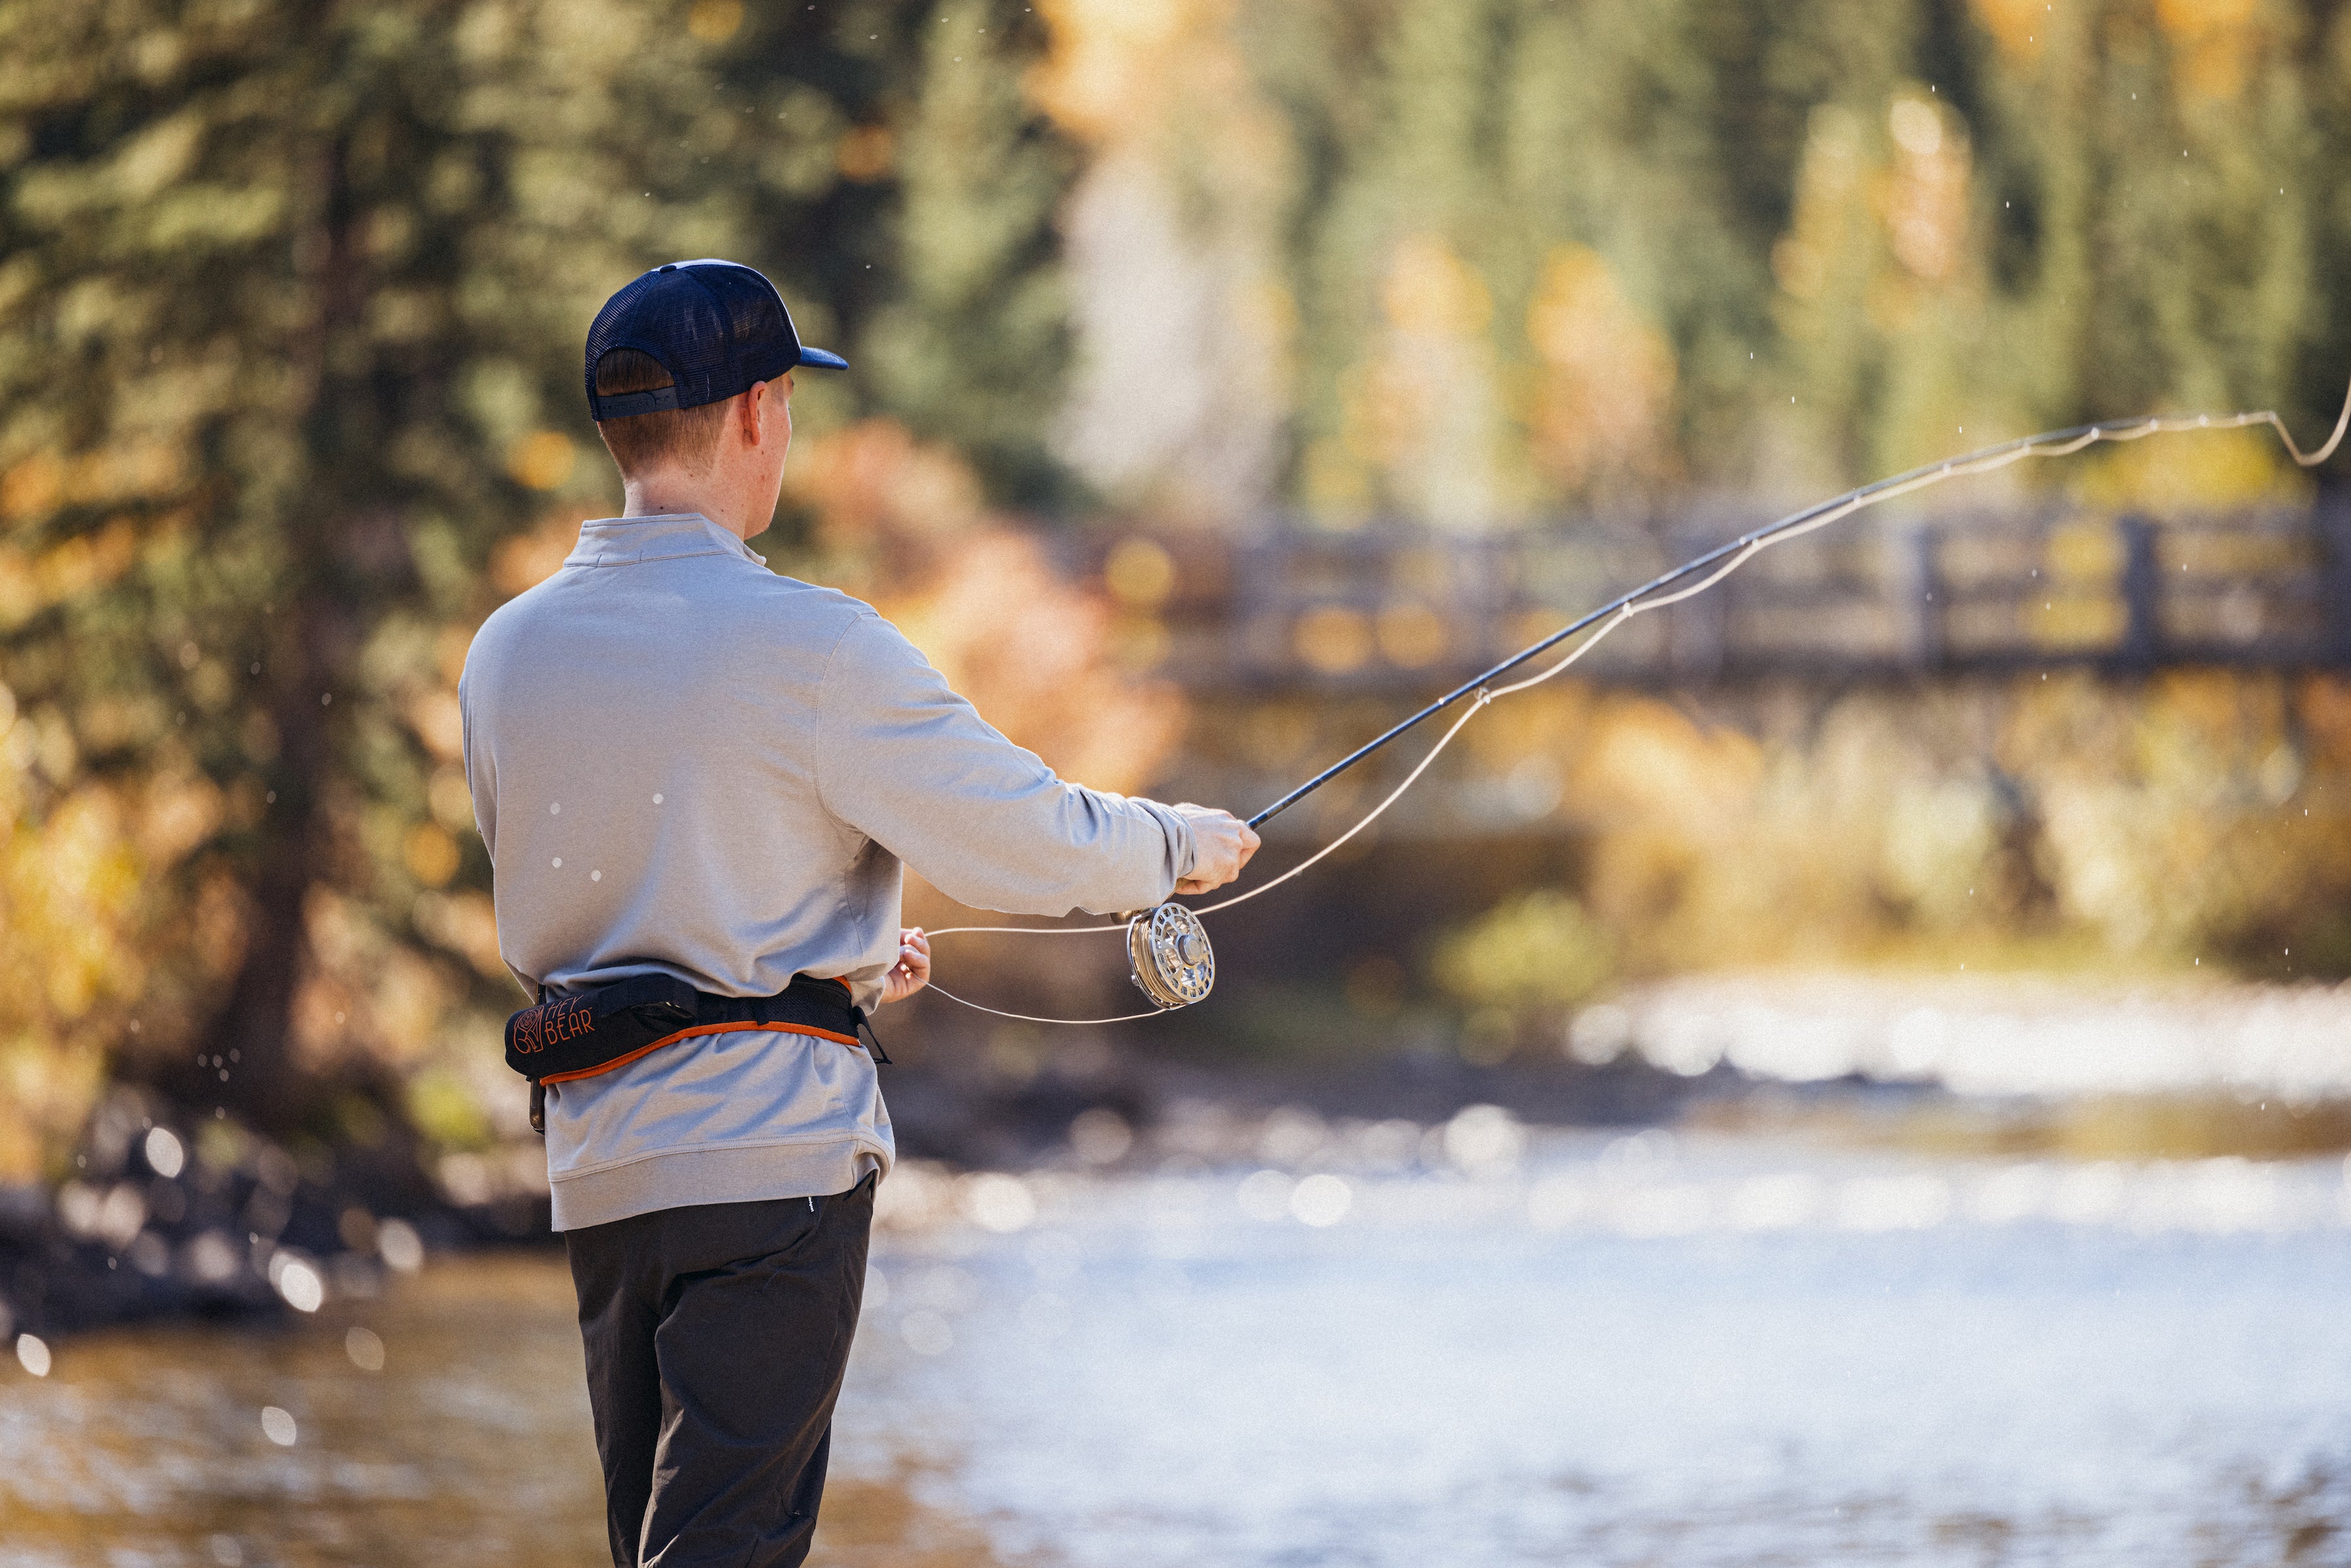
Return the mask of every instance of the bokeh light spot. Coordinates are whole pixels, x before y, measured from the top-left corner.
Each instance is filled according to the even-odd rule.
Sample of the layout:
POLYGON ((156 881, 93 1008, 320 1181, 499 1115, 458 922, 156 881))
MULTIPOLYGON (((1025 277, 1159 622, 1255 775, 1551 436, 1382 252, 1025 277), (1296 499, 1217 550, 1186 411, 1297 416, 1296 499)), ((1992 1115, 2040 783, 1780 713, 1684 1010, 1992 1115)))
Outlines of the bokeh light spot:
POLYGON ((273 1285, 285 1301, 298 1311, 307 1313, 316 1312, 324 1302, 324 1281, 317 1269, 307 1261, 281 1252, 273 1261, 271 1272, 273 1285))
POLYGON ((733 37, 741 26, 746 10, 740 0, 697 0, 687 15, 687 32, 697 41, 706 43, 722 43, 733 37))
POLYGON ((381 1372, 385 1364, 385 1346, 381 1337, 367 1328, 356 1325, 348 1330, 345 1338, 346 1353, 352 1364, 360 1370, 371 1373, 381 1372))
POLYGON ((1353 1191, 1348 1183, 1335 1175, 1319 1173, 1306 1177, 1299 1183, 1290 1197, 1290 1208, 1301 1222, 1312 1227, 1324 1228, 1337 1224, 1352 1207, 1353 1191))
POLYGON ((422 1267, 426 1254, 423 1240, 413 1227, 404 1220, 395 1218, 383 1220, 378 1228, 377 1247, 379 1254, 389 1267, 400 1272, 413 1272, 422 1267))
POLYGON ((998 1233, 1011 1233, 1024 1228, 1035 1220, 1037 1209, 1034 1198, 1021 1178, 1002 1173, 986 1173, 965 1178, 962 1193, 963 1207, 971 1219, 984 1228, 998 1233))
POLYGON ((507 455, 508 474, 517 483, 532 489, 551 490, 561 485, 571 474, 576 459, 576 446, 569 437, 559 431, 538 430, 520 437, 510 445, 507 455))
POLYGON ((179 1137, 168 1128, 157 1126, 147 1133, 143 1147, 147 1163, 156 1175, 167 1178, 176 1178, 184 1167, 185 1148, 179 1137))
POLYGON ((922 1355, 939 1355, 951 1348, 955 1340, 952 1328, 942 1315, 929 1311, 917 1311, 909 1313, 901 1324, 901 1335, 910 1349, 922 1355))
POLYGON ((1165 602, 1176 587, 1177 576, 1175 561, 1164 547, 1150 539, 1135 538, 1123 540, 1110 551, 1103 565, 1104 580, 1112 594, 1127 605, 1141 609, 1154 609, 1165 602))
POLYGON ((1097 1106, 1079 1113, 1070 1124, 1069 1138, 1072 1152, 1081 1163, 1091 1166, 1108 1166, 1115 1163, 1127 1154, 1134 1142, 1133 1129, 1116 1111, 1097 1106))
POLYGON ((1261 1221, 1278 1220, 1288 1215, 1294 1182, 1289 1175, 1279 1170, 1264 1169, 1254 1173, 1240 1183, 1236 1198, 1242 1212, 1249 1218, 1261 1221))

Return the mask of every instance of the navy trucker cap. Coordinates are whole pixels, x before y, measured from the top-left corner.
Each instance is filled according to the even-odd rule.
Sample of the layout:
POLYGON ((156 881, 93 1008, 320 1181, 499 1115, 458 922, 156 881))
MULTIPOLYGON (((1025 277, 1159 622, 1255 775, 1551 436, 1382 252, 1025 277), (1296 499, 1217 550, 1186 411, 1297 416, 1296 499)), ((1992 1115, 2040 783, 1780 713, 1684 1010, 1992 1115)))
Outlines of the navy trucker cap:
POLYGON ((845 369, 848 363, 838 355, 802 345, 778 292, 763 273, 720 258, 670 263, 641 276, 610 298, 592 322, 586 342, 585 382, 591 417, 600 421, 721 402, 802 365, 845 369), (595 391, 596 365, 606 352, 622 347, 647 353, 669 371, 674 385, 648 392, 601 395, 595 391))

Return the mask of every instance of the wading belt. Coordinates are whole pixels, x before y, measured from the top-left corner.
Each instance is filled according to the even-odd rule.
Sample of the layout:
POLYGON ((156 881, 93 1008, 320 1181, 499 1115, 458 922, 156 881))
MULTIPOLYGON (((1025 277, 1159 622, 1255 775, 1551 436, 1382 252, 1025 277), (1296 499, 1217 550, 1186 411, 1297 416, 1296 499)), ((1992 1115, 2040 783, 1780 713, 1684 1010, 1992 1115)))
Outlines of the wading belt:
POLYGON ((860 1030, 872 1042, 872 1056, 878 1064, 889 1061, 861 1009, 852 1005, 845 981, 797 975, 782 993, 768 998, 725 997, 704 993, 675 977, 653 973, 530 1006, 510 1016, 505 1030, 506 1060, 512 1069, 531 1082, 531 1124, 543 1133, 544 1085, 607 1072, 675 1041, 695 1036, 741 1030, 781 1031, 805 1034, 861 1050, 860 1030))

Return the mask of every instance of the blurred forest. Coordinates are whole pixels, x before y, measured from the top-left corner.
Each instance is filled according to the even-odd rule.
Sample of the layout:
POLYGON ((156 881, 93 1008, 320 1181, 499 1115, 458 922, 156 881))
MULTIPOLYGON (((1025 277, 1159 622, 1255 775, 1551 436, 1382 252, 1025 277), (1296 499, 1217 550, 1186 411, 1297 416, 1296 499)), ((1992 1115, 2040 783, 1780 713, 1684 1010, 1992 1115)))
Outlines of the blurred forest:
MULTIPOLYGON (((455 684, 474 626, 553 568, 618 491, 582 407, 578 345, 601 299, 648 265, 723 253, 775 277, 809 340, 844 351, 854 371, 802 386, 786 515, 759 545, 772 563, 872 597, 1006 730, 1091 784, 1161 787, 1197 741, 1259 720, 1202 711, 1150 656, 1151 564, 1097 574, 1073 539, 1247 528, 1277 510, 1340 529, 1374 519, 1449 531, 1546 527, 1704 494, 1794 500, 2008 434, 2160 407, 2278 407, 2299 430, 2324 430, 2351 365, 2351 12, 2318 0, 829 0, 4 1, 0 8, 0 1183, 51 1172, 110 1081, 283 1136, 476 1149, 517 1132, 521 1100, 495 1044, 516 994, 497 960, 487 872, 463 780, 455 684)), ((1978 934, 2168 962, 2331 925, 2351 884, 2351 695, 2329 681, 2224 677, 1842 704, 1778 742, 1645 699, 1572 692, 1479 735, 1482 768, 1578 754, 1547 809, 1563 851, 1553 884, 1503 888, 1449 933, 1345 972, 1354 999, 1419 989, 1483 1009, 1567 1008, 1614 976, 1734 959, 1872 955, 1906 932, 1978 934)), ((2217 504, 2306 494, 2252 441, 2145 448, 2036 478, 2110 504, 2217 504)), ((1271 716, 1300 761, 1339 734, 1271 716)))

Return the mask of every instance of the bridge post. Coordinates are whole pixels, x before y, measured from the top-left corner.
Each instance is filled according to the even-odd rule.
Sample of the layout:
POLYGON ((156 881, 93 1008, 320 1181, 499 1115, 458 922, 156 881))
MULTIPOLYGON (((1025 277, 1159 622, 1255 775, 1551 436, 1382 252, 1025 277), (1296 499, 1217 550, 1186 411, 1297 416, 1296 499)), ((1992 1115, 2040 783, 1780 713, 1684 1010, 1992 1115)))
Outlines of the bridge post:
MULTIPOLYGON (((1740 584, 1735 575, 1708 592, 1677 605, 1665 612, 1663 631, 1667 668, 1679 680, 1697 683, 1719 681, 1728 667, 1731 598, 1740 584)), ((1693 558, 1715 541, 1693 532, 1674 535, 1674 553, 1684 558, 1693 558)))
POLYGON ((1904 640, 1903 654, 1911 669, 1929 673, 1944 663, 1947 653, 1945 632, 1946 593, 1939 573, 1939 531, 1931 524, 1920 521, 1900 536, 1892 580, 1896 598, 1895 618, 1904 640))
POLYGON ((2323 486, 2314 507, 2314 519, 2322 552, 2321 590, 2323 596, 2320 663, 2335 669, 2351 668, 2351 492, 2323 486))
POLYGON ((2160 619, 2161 581, 2156 549, 2157 528, 2151 518, 2133 513, 2120 518, 2117 524, 2125 551, 2119 586, 2124 599, 2125 624, 2116 657, 2123 665, 2140 670, 2151 669, 2161 656, 2163 639, 2160 619))
POLYGON ((1292 579, 1298 525, 1291 517, 1280 517, 1270 527, 1232 545, 1228 563, 1228 634, 1216 640, 1228 678, 1245 686, 1278 681, 1292 668, 1295 657, 1291 645, 1290 604, 1286 591, 1292 579))

